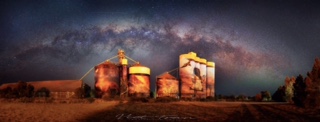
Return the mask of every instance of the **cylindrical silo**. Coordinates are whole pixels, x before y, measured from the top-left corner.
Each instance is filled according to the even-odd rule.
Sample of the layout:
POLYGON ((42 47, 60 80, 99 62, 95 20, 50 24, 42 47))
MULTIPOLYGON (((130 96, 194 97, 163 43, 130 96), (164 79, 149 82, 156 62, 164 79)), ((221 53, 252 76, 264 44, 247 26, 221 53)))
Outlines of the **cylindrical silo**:
POLYGON ((200 70, 201 82, 203 90, 202 90, 200 95, 202 95, 199 97, 203 98, 206 98, 206 82, 207 76, 206 78, 207 70, 207 64, 206 66, 207 60, 202 58, 200 60, 200 70))
POLYGON ((207 97, 212 96, 210 97, 215 97, 215 63, 213 62, 207 62, 207 87, 206 91, 207 93, 207 97))
POLYGON ((121 64, 119 68, 120 72, 119 71, 120 75, 120 96, 123 97, 127 97, 128 95, 128 69, 127 64, 128 66, 128 60, 124 58, 122 60, 121 58, 120 64, 121 64))
POLYGON ((129 78, 129 96, 142 97, 149 97, 150 95, 150 68, 144 66, 138 65, 136 65, 129 68, 129 70, 130 77, 129 78))
POLYGON ((192 52, 185 54, 180 55, 179 60, 179 74, 181 82, 180 87, 180 94, 181 98, 190 98, 194 97, 194 93, 193 86, 194 86, 193 81, 194 77, 195 61, 196 53, 192 52))
POLYGON ((157 77, 157 83, 156 81, 157 89, 157 97, 172 97, 177 98, 179 93, 179 81, 173 76, 168 73, 166 73, 162 75, 157 77))
POLYGON ((200 59, 199 57, 195 57, 195 65, 194 72, 193 83, 193 87, 190 89, 194 90, 194 97, 199 98, 206 92, 202 91, 205 89, 202 86, 202 80, 200 68, 200 59))
POLYGON ((119 95, 119 70, 117 65, 108 61, 99 65, 95 66, 95 88, 97 92, 98 97, 106 96, 108 97, 112 97, 118 95, 119 95))

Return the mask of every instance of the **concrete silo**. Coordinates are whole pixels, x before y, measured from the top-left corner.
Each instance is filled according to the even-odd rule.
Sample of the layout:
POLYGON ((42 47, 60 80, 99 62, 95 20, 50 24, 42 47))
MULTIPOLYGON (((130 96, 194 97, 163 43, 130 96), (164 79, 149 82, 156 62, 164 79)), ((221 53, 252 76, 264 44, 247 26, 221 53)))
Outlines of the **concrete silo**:
POLYGON ((206 91, 207 97, 212 96, 210 97, 215 97, 215 63, 213 62, 207 62, 207 87, 206 91))
POLYGON ((201 80, 202 88, 203 88, 199 95, 200 95, 201 98, 206 98, 206 88, 207 82, 206 83, 207 76, 206 78, 207 72, 207 64, 206 66, 207 61, 206 59, 200 58, 200 72, 201 80))
POLYGON ((202 80, 200 68, 200 59, 199 57, 195 57, 195 66, 193 72, 194 70, 194 75, 192 80, 193 86, 191 88, 194 92, 194 97, 197 98, 205 97, 205 92, 202 82, 202 80))
POLYGON ((181 98, 193 98, 194 96, 194 89, 193 91, 194 85, 193 81, 194 77, 194 71, 196 63, 195 62, 196 53, 192 52, 185 54, 180 55, 179 60, 179 67, 180 85, 180 94, 181 98))

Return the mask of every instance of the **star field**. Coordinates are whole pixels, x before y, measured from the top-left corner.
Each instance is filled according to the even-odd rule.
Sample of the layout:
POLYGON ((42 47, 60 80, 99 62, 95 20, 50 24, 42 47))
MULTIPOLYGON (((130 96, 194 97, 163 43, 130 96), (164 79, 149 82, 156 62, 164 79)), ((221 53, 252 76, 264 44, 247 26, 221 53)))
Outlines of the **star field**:
MULTIPOLYGON (((216 90, 218 94, 240 94, 253 95, 263 90, 275 91, 278 86, 284 83, 285 76, 295 76, 299 74, 304 74, 309 71, 315 58, 320 55, 320 35, 316 32, 320 32, 320 12, 314 1, 298 2, 289 3, 281 1, 264 2, 198 1, 154 1, 150 2, 142 1, 123 1, 119 2, 111 1, 96 1, 76 0, 58 1, 43 1, 23 2, 1 1, 1 16, 0 77, 1 83, 14 82, 18 80, 29 81, 63 79, 79 79, 93 66, 117 54, 117 49, 124 49, 128 56, 151 68, 151 89, 155 88, 155 77, 165 72, 178 67, 178 61, 179 55, 193 50, 201 57, 216 62, 216 90)), ((93 72, 84 79, 87 84, 94 86, 93 72)))

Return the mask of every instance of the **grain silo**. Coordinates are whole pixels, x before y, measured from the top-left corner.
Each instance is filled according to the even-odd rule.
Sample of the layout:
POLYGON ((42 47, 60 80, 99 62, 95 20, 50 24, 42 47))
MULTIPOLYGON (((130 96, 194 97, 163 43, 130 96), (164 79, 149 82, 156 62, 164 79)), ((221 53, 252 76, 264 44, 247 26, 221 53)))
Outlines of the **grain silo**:
POLYGON ((165 73, 157 77, 156 86, 157 84, 157 97, 171 97, 178 98, 179 92, 179 81, 173 76, 168 73, 165 73))
POLYGON ((112 98, 116 96, 124 97, 131 96, 139 96, 146 97, 150 96, 150 69, 147 67, 141 65, 136 61, 129 57, 125 55, 125 53, 123 50, 119 49, 118 51, 118 55, 112 57, 94 67, 93 67, 83 76, 82 76, 80 80, 81 80, 87 76, 94 68, 95 70, 95 89, 97 92, 97 97, 108 97, 112 98), (116 58, 120 59, 119 60, 119 63, 116 64, 109 61, 116 58), (133 65, 128 64, 128 59, 134 63, 133 65))
POLYGON ((181 85, 180 86, 180 92, 181 98, 190 98, 194 97, 195 93, 195 92, 193 89, 194 85, 193 81, 194 77, 195 61, 196 53, 191 52, 187 54, 184 54, 180 55, 179 60, 179 65, 180 69, 179 70, 180 80, 181 85))
POLYGON ((199 98, 201 98, 201 96, 204 97, 203 95, 205 94, 204 88, 203 87, 201 74, 200 67, 200 59, 199 57, 195 57, 195 66, 193 72, 194 70, 194 75, 192 81, 193 85, 191 89, 194 91, 194 97, 199 98))
POLYGON ((212 96, 210 97, 215 97, 215 63, 213 62, 207 62, 207 87, 206 91, 207 93, 207 97, 212 96))
POLYGON ((150 68, 143 66, 139 64, 138 64, 129 68, 129 96, 140 97, 149 97, 150 95, 150 68))
POLYGON ((117 65, 111 62, 107 61, 105 62, 100 64, 96 66, 95 67, 95 88, 97 92, 97 96, 100 97, 104 96, 113 97, 120 94, 119 93, 120 89, 119 88, 119 69, 117 65))
POLYGON ((207 70, 207 64, 206 66, 207 60, 202 58, 200 60, 200 72, 201 80, 202 88, 203 88, 201 92, 200 91, 200 96, 201 98, 205 98, 206 96, 206 87, 207 81, 206 83, 207 76, 206 78, 207 70))

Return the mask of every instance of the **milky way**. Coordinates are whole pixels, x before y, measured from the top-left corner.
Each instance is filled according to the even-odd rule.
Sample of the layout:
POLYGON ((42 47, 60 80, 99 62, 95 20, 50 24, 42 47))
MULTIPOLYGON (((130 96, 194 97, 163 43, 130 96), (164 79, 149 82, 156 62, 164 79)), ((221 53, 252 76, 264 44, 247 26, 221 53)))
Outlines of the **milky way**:
MULTIPOLYGON (((283 84, 285 76, 293 76, 310 70, 314 59, 318 56, 320 47, 319 40, 320 25, 316 22, 320 20, 320 11, 311 3, 295 3, 291 4, 282 2, 258 3, 247 2, 243 3, 213 2, 169 2, 141 2, 137 1, 131 2, 126 1, 117 3, 113 2, 90 2, 89 1, 74 1, 36 2, 32 3, 14 2, 4 2, 1 13, 5 17, 1 19, 1 31, 0 76, 1 83, 8 82, 14 82, 18 80, 29 81, 60 79, 79 79, 92 67, 117 53, 118 49, 124 49, 128 56, 151 68, 152 73, 151 77, 153 83, 156 76, 164 72, 178 67, 178 61, 179 55, 194 50, 200 57, 216 62, 216 89, 218 94, 240 94, 253 95, 263 90, 274 91, 278 86, 283 84), (274 5, 279 5, 273 8, 267 8, 274 5)), ((90 85, 94 84, 93 72, 83 80, 90 85)), ((152 90, 156 86, 152 83, 152 90)))

